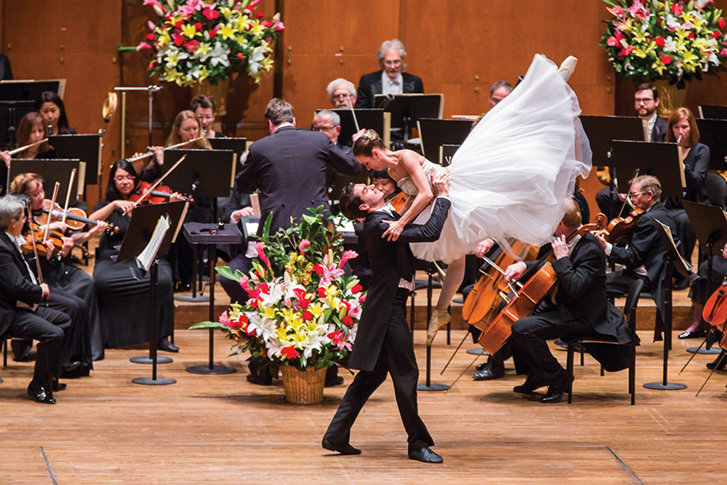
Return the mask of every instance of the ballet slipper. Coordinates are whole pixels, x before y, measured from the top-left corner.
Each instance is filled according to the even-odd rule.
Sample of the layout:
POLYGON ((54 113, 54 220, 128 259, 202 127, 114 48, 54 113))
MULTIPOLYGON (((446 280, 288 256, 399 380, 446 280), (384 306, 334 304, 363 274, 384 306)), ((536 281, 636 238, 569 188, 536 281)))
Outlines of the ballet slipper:
POLYGON ((560 66, 558 71, 565 81, 568 81, 570 77, 574 71, 578 60, 573 56, 569 56, 564 60, 560 66))
POLYGON ((439 329, 441 328, 451 321, 451 315, 446 311, 440 311, 435 309, 432 314, 430 319, 428 328, 427 333, 427 341, 426 345, 431 346, 436 335, 439 329))

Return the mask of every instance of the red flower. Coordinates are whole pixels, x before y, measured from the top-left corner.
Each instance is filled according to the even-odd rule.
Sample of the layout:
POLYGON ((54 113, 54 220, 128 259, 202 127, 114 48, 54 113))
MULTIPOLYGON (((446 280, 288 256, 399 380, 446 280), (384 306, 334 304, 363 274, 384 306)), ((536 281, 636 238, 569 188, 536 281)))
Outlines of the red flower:
POLYGON ((694 32, 689 32, 689 35, 688 33, 687 38, 691 40, 695 39, 696 36, 694 32))
POLYGON ((328 334, 327 333, 327 337, 331 340, 334 345, 338 345, 339 342, 345 337, 343 332, 341 331, 335 331, 328 334))
POLYGON ((154 41, 155 37, 156 36, 152 33, 148 33, 150 34, 147 34, 146 39, 150 41, 154 41))
POLYGON ((231 328, 232 328, 232 325, 230 320, 229 319, 228 314, 226 311, 221 314, 219 318, 219 322, 231 328))
POLYGON ((261 22, 261 24, 263 27, 268 28, 272 25, 272 22, 270 21, 265 21, 261 22))
POLYGON ((662 48, 665 47, 665 40, 663 37, 659 36, 658 38, 657 36, 654 40, 657 46, 662 47, 662 48))
POLYGON ((302 313, 301 318, 304 321, 312 321, 313 317, 313 315, 310 311, 306 311, 302 313))
POLYGON ((629 45, 625 47, 619 52, 619 56, 625 57, 629 56, 634 49, 634 47, 630 45, 629 45))
POLYGON ((347 315, 343 317, 342 322, 344 325, 349 326, 349 327, 353 325, 354 321, 353 320, 350 316, 347 315))
POLYGON ((661 57, 661 61, 666 65, 670 64, 672 61, 672 57, 668 56, 666 56, 662 54, 661 57))
POLYGON ((263 12, 258 10, 259 11, 255 11, 254 14, 255 18, 259 20, 260 19, 264 16, 264 14, 263 12))
POLYGON ((677 3, 673 3, 675 4, 672 4, 672 12, 676 15, 681 15, 683 12, 683 6, 677 3))
POLYGON ((368 295, 366 294, 362 295, 359 299, 359 302, 362 303, 364 303, 365 302, 368 295))
POLYGON ((296 350, 294 346, 289 346, 289 347, 282 348, 281 353, 286 359, 290 359, 298 357, 299 355, 298 351, 296 350))
POLYGON ((317 289, 317 294, 319 298, 325 298, 326 294, 326 292, 324 288, 320 287, 318 288, 317 289))
POLYGON ((321 263, 315 265, 313 269, 315 273, 319 275, 323 274, 324 271, 321 263))
POLYGON ((210 21, 219 17, 219 12, 215 10, 212 10, 208 8, 205 8, 202 13, 210 21))
POLYGON ((346 308, 346 312, 350 311, 351 305, 350 303, 344 300, 342 301, 341 302, 341 306, 342 306, 346 308))
POLYGON ((183 24, 184 26, 184 20, 182 19, 178 19, 180 20, 175 21, 173 25, 178 28, 182 27, 183 24))
POLYGON ((309 306, 310 300, 305 298, 306 294, 305 290, 299 289, 299 288, 293 290, 299 302, 302 309, 306 309, 309 306))
POLYGON ((200 42, 195 40, 193 40, 186 43, 185 46, 188 50, 192 52, 196 51, 200 44, 200 42))
POLYGON ((607 39, 607 45, 613 47, 617 47, 620 45, 618 40, 613 36, 612 36, 607 39))
POLYGON ((244 61, 244 56, 242 52, 238 52, 237 55, 238 58, 244 61))
POLYGON ((195 29, 198 31, 202 31, 203 29, 202 23, 198 22, 194 24, 195 29))
POLYGON ((713 30, 712 37, 715 39, 717 39, 721 37, 723 35, 717 30, 715 30, 714 32, 713 30))
POLYGON ((718 23, 720 30, 725 31, 725 29, 727 26, 727 20, 723 19, 725 18, 720 18, 718 21, 718 23))
POLYGON ((215 38, 218 33, 219 32, 215 29, 208 31, 209 36, 211 39, 215 38))
POLYGON ((351 292, 352 294, 356 294, 362 291, 362 287, 360 284, 356 284, 351 288, 351 292))
POLYGON ((175 35, 174 38, 174 43, 177 47, 181 47, 184 42, 184 36, 182 35, 175 35))

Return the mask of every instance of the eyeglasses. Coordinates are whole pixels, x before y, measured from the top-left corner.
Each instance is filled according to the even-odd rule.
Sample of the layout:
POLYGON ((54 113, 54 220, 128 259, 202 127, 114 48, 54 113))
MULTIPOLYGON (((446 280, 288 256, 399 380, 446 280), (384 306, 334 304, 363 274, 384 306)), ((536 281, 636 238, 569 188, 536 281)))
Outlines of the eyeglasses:
POLYGON ((115 176, 114 179, 117 182, 121 182, 125 180, 134 181, 136 177, 131 175, 127 175, 125 176, 115 176))
POLYGON ((653 102, 654 100, 653 96, 652 98, 635 98, 635 102, 638 104, 643 103, 653 102))
POLYGON ((316 131, 329 131, 335 128, 335 126, 331 125, 327 125, 325 126, 314 126, 313 130, 314 129, 316 131))
POLYGON ((640 192, 635 192, 637 193, 630 192, 628 195, 629 198, 632 199, 637 197, 640 195, 646 194, 646 192, 642 192, 644 191, 640 192))
POLYGON ((382 63, 386 66, 397 66, 401 64, 403 62, 400 60, 395 60, 391 61, 385 61, 382 63))
POLYGON ((331 97, 334 99, 340 99, 338 100, 345 99, 351 97, 355 96, 354 95, 348 94, 335 94, 331 97))

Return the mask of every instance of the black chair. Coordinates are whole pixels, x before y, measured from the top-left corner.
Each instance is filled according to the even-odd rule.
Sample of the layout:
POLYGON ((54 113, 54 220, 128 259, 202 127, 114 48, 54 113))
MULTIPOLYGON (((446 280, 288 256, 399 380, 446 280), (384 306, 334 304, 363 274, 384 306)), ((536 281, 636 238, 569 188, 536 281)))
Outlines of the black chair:
MULTIPOLYGON (((637 279, 632 285, 628 294, 623 311, 630 330, 631 338, 629 353, 629 393, 631 396, 631 405, 635 405, 635 379, 636 357, 636 347, 638 340, 636 334, 636 309, 644 283, 641 279, 637 279)), ((591 343, 620 345, 615 338, 604 336, 590 336, 577 337, 572 339, 567 339, 568 348, 567 351, 567 366, 566 371, 571 380, 568 390, 568 403, 572 403, 572 388, 574 365, 574 353, 576 344, 580 343, 581 345, 591 343)), ((600 373, 603 375, 603 368, 600 373)))
POLYGON ((727 182, 723 177, 717 174, 710 172, 706 174, 705 183, 710 203, 712 205, 725 209, 727 202, 727 182))

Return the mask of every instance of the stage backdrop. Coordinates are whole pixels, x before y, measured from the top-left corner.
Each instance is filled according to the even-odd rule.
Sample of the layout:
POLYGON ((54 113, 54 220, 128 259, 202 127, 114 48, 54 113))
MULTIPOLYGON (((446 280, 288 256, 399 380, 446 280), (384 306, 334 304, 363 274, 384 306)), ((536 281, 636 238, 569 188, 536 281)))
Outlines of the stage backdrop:
MULTIPOLYGON (((445 93, 444 117, 459 114, 480 114, 486 111, 490 84, 503 78, 514 84, 525 73, 534 53, 542 53, 558 63, 571 54, 580 60, 571 82, 585 114, 633 114, 633 84, 616 78, 598 42, 608 13, 602 0, 523 0, 517 3, 486 0, 370 0, 366 2, 342 2, 338 0, 263 0, 258 6, 268 15, 280 10, 286 29, 279 41, 277 73, 266 75, 258 86, 241 76, 231 82, 227 113, 220 126, 226 134, 258 139, 268 134, 263 109, 273 94, 282 96, 294 105, 299 127, 309 127, 315 109, 330 106, 324 87, 333 79, 341 76, 357 84, 361 75, 380 69, 374 56, 382 40, 400 38, 408 51, 407 70, 422 77, 426 93, 445 93)), ((159 81, 147 75, 148 52, 118 54, 117 45, 137 45, 147 33, 145 22, 156 14, 140 0, 109 0, 89 3, 70 0, 0 0, 2 52, 9 56, 16 79, 67 78, 65 101, 71 125, 83 134, 102 130, 101 107, 106 93, 116 86, 146 86, 159 81)), ((153 144, 164 144, 176 114, 189 106, 190 89, 167 85, 154 99, 153 144)), ((148 104, 144 92, 128 96, 126 152, 144 151, 148 144, 147 129, 148 104)), ((686 104, 694 111, 700 103, 727 105, 727 75, 691 84, 686 104)), ((104 174, 120 154, 119 114, 110 123, 104 141, 104 174)), ((591 200, 599 186, 587 180, 584 186, 591 200)), ((88 202, 95 203, 97 189, 90 186, 88 202)), ((716 0, 717 8, 727 8, 727 0, 716 0)))

